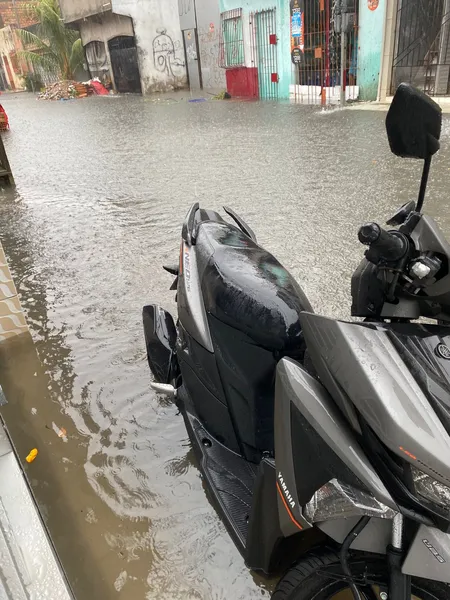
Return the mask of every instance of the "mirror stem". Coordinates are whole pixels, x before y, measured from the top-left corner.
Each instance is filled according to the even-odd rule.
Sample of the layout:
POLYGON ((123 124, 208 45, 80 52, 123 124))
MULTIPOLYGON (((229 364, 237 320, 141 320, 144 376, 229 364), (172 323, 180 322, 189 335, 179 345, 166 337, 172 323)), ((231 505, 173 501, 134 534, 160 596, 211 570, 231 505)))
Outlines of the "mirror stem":
POLYGON ((418 200, 416 206, 416 212, 421 212, 423 206, 425 195, 427 184, 429 174, 431 162, 431 155, 425 159, 424 164, 421 181, 418 200))

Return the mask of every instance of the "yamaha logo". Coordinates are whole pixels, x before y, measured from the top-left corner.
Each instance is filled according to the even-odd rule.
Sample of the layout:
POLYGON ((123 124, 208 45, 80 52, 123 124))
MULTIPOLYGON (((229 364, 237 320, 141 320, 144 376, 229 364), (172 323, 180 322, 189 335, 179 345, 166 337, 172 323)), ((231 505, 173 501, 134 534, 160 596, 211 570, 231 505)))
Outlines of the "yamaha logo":
POLYGON ((286 498, 286 499, 291 507, 291 508, 295 508, 295 502, 288 489, 286 483, 285 485, 284 479, 281 472, 279 472, 278 479, 281 485, 281 487, 286 498))
POLYGON ((450 360, 450 349, 446 344, 442 343, 441 343, 436 347, 435 351, 437 355, 441 358, 448 360, 450 360))

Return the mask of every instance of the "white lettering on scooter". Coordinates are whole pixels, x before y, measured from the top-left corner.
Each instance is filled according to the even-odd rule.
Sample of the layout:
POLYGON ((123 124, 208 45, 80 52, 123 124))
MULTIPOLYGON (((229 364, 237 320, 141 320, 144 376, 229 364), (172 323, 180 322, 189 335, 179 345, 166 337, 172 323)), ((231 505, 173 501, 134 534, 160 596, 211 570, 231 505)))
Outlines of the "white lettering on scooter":
POLYGON ((440 555, 436 548, 426 539, 421 540, 423 543, 433 555, 436 559, 436 560, 442 564, 446 562, 444 558, 440 555))
POLYGON ((187 290, 188 291, 190 291, 190 279, 191 275, 190 270, 190 259, 189 252, 185 247, 184 256, 184 264, 185 282, 187 290))
POLYGON ((284 481, 284 479, 281 472, 279 472, 278 477, 281 487, 288 502, 292 509, 295 507, 295 503, 284 481))

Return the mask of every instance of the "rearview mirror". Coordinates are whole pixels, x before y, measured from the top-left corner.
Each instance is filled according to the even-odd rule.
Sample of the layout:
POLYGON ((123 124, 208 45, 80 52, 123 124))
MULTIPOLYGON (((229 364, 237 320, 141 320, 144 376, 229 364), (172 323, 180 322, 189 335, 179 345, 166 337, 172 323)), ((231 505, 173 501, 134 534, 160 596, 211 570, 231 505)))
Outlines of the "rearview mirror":
POLYGON ((401 83, 396 92, 386 118, 386 128, 391 151, 397 156, 421 159, 429 158, 438 151, 440 146, 439 142, 442 122, 442 111, 439 105, 425 94, 406 83, 401 83))

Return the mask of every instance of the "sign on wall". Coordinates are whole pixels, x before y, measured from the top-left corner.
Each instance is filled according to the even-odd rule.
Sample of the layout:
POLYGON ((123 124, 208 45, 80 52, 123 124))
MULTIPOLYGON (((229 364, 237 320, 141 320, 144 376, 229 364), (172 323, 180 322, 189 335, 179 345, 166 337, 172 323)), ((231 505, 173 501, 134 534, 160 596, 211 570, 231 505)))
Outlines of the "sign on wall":
POLYGON ((379 0, 367 0, 368 2, 368 6, 369 10, 374 11, 378 8, 379 4, 379 0))
POLYGON ((290 5, 290 17, 291 39, 291 57, 293 64, 301 63, 304 52, 304 19, 303 0, 291 0, 290 5))

